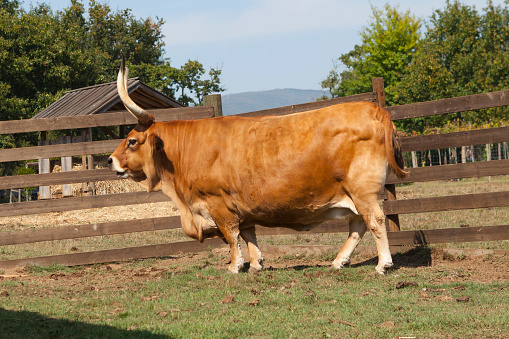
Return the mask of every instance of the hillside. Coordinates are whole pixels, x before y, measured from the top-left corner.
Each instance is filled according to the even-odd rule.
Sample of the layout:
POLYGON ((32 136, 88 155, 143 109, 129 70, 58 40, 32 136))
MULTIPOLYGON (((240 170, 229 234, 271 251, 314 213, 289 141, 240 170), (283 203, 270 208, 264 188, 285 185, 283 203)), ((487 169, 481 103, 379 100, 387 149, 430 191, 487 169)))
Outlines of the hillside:
POLYGON ((273 90, 254 92, 248 92, 233 94, 222 95, 222 101, 223 115, 230 115, 254 111, 285 106, 315 101, 326 93, 319 90, 282 89, 273 90))

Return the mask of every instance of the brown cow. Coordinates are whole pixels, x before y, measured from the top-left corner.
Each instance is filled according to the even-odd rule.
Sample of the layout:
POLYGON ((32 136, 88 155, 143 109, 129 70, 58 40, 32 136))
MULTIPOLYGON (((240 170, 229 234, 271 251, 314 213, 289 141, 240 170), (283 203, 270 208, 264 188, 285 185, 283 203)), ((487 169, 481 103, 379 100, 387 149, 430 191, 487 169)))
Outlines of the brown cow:
POLYGON ((336 269, 348 264, 352 253, 368 228, 373 235, 377 246, 379 259, 376 271, 382 274, 393 265, 384 224, 384 215, 377 202, 377 195, 384 184, 388 166, 401 179, 405 174, 399 145, 394 137, 394 127, 389 114, 373 103, 360 102, 340 104, 317 110, 283 116, 268 116, 251 118, 231 116, 189 121, 155 122, 154 117, 133 102, 128 95, 126 83, 128 74, 123 60, 117 81, 118 92, 126 108, 138 118, 139 122, 109 158, 109 167, 123 178, 131 177, 149 192, 160 190, 174 202, 180 212, 182 228, 187 235, 200 241, 208 237, 222 234, 230 246, 231 256, 230 272, 237 273, 243 266, 239 235, 246 241, 250 259, 250 271, 263 269, 263 259, 257 244, 254 225, 277 226, 305 229, 329 219, 348 218, 350 230, 348 239, 332 264, 336 269))

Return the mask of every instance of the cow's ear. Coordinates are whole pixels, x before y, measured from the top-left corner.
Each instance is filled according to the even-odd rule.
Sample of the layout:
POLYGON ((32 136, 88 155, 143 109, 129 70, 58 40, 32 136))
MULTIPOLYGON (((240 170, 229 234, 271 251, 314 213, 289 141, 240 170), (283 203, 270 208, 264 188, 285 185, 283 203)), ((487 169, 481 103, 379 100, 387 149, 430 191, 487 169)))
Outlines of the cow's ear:
POLYGON ((155 135, 151 134, 149 137, 149 140, 152 147, 154 151, 161 152, 165 151, 164 150, 164 142, 162 139, 155 135))

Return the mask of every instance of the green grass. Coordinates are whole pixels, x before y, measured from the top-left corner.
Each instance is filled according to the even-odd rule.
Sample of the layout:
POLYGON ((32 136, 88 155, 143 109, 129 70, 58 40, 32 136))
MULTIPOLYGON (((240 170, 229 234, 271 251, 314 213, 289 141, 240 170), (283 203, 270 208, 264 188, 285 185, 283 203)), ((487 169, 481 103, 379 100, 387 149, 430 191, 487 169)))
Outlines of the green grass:
POLYGON ((509 283, 442 282, 454 274, 450 270, 425 267, 426 248, 410 254, 417 260, 415 267, 400 268, 384 276, 375 275, 372 264, 364 264, 338 271, 315 265, 266 270, 257 274, 229 275, 226 270, 210 267, 225 258, 210 257, 208 262, 198 262, 185 267, 169 267, 157 277, 139 276, 122 270, 130 269, 139 272, 151 272, 146 262, 138 261, 123 265, 120 272, 113 273, 101 265, 62 270, 55 280, 55 271, 29 273, 39 278, 14 281, 0 281, 0 292, 7 291, 9 296, 0 297, 0 333, 10 338, 36 337, 87 338, 91 337, 176 338, 394 338, 401 336, 414 336, 418 338, 489 338, 509 336, 509 283), (414 282, 405 288, 395 288, 399 282, 414 282), (459 302, 455 299, 470 296, 469 302, 459 302))

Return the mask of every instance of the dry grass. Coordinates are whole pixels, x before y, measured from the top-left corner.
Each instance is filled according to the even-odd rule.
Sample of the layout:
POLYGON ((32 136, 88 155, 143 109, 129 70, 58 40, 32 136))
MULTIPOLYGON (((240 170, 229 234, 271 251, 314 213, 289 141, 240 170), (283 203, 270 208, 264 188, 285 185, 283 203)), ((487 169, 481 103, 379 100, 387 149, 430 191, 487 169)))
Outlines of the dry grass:
MULTIPOLYGON (((485 226, 506 224, 509 219, 509 207, 498 207, 496 208, 465 210, 441 212, 423 213, 400 215, 400 222, 403 230, 420 229, 428 229, 458 227, 467 225, 472 227, 477 226, 485 226)), ((398 199, 411 199, 470 194, 509 191, 509 176, 500 176, 502 177, 465 179, 460 181, 447 181, 429 182, 403 186, 397 188, 397 195, 398 199)))

